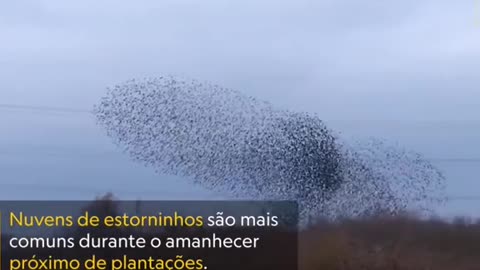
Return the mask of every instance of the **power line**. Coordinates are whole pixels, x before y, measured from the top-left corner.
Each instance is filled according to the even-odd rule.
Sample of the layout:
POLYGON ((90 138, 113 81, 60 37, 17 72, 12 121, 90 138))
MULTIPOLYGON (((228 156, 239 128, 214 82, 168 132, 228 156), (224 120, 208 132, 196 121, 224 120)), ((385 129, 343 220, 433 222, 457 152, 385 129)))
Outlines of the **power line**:
MULTIPOLYGON (((0 186, 9 186, 17 188, 42 189, 47 189, 53 191, 63 191, 79 192, 100 193, 104 193, 110 191, 120 192, 121 193, 134 195, 143 194, 156 195, 160 195, 165 194, 166 190, 151 190, 153 189, 145 190, 120 189, 116 188, 113 189, 109 188, 102 188, 89 186, 75 185, 62 185, 52 184, 30 183, 2 183, 0 186)), ((466 195, 462 196, 446 196, 446 201, 473 200, 480 200, 480 195, 466 195)), ((193 195, 189 192, 177 192, 168 191, 169 194, 174 195, 193 195)))
MULTIPOLYGON (((110 150, 98 151, 98 146, 91 146, 92 151, 88 151, 89 147, 81 146, 83 147, 69 147, 53 146, 46 144, 48 145, 40 145, 40 148, 33 145, 29 145, 34 151, 33 153, 25 152, 26 148, 22 148, 23 152, 19 152, 18 149, 10 147, 6 148, 0 147, 0 156, 25 156, 38 155, 46 157, 62 157, 62 158, 75 156, 77 158, 96 158, 94 157, 102 158, 123 155, 123 152, 119 150, 110 150)), ((431 162, 452 163, 476 163, 480 162, 480 158, 473 157, 471 158, 459 158, 431 157, 427 157, 424 159, 431 162)))
MULTIPOLYGON (((118 156, 123 156, 122 151, 104 151, 100 152, 96 151, 89 152, 82 151, 84 152, 74 152, 81 149, 65 149, 60 151, 56 150, 52 151, 52 150, 43 151, 39 152, 38 149, 34 149, 36 152, 29 153, 14 151, 10 149, 6 151, 0 148, 0 156, 8 157, 11 156, 36 156, 66 158, 104 158, 108 157, 110 158, 118 156)), ((454 163, 480 163, 480 158, 426 158, 426 160, 431 162, 454 163)))
POLYGON ((4 103, 0 103, 0 108, 4 109, 17 110, 39 111, 52 112, 73 113, 91 113, 91 111, 89 110, 72 108, 60 107, 46 106, 28 105, 8 104, 4 103))
POLYGON ((461 200, 463 201, 476 200, 480 200, 480 195, 474 196, 476 195, 472 195, 470 196, 457 196, 449 197, 446 199, 450 200, 455 201, 461 200))
POLYGON ((430 158, 432 159, 427 159, 434 162, 439 162, 456 163, 473 163, 480 162, 480 158, 430 158))
POLYGON ((94 193, 96 194, 101 193, 116 192, 124 194, 133 195, 143 194, 146 195, 161 195, 167 193, 174 195, 192 195, 191 193, 185 192, 176 192, 161 190, 153 190, 155 189, 142 190, 122 189, 116 188, 104 188, 88 186, 76 185, 64 185, 52 184, 30 183, 2 183, 0 186, 8 186, 13 187, 17 189, 24 188, 38 190, 46 190, 58 192, 85 193, 94 193))
MULTIPOLYGON (((0 109, 16 110, 49 112, 72 113, 80 113, 84 114, 89 113, 93 111, 84 109, 72 108, 52 106, 36 105, 25 105, 6 103, 0 103, 0 109)), ((430 158, 426 160, 434 162, 462 163, 476 163, 480 162, 480 158, 430 158)), ((6 153, 0 153, 1 155, 6 153)))
MULTIPOLYGON (((55 112, 72 113, 92 113, 92 110, 83 109, 77 108, 71 108, 55 106, 35 105, 16 104, 8 103, 0 103, 0 109, 20 110, 35 111, 55 112)), ((323 119, 324 121, 331 122, 349 122, 353 123, 378 122, 392 123, 392 121, 397 123, 399 120, 394 120, 385 119, 383 120, 379 119, 375 120, 369 119, 370 120, 354 119, 323 119)), ((451 121, 435 120, 420 120, 419 121, 413 120, 405 120, 412 124, 424 123, 437 124, 445 124, 455 122, 455 123, 458 121, 449 120, 451 121)), ((468 121, 473 122, 478 123, 475 121, 468 121)))

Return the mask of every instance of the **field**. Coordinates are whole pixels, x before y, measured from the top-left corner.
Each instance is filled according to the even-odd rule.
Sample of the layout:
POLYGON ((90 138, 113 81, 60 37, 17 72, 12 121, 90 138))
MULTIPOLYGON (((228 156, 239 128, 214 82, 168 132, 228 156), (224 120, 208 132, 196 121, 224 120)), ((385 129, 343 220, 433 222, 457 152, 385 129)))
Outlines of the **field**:
POLYGON ((314 226, 300 235, 300 268, 304 270, 319 270, 323 269, 334 270, 410 270, 415 269, 430 270, 445 270, 449 269, 466 270, 480 269, 480 222, 473 222, 466 219, 459 218, 451 222, 447 222, 434 219, 422 220, 412 215, 406 215, 399 217, 379 217, 360 220, 346 220, 335 224, 323 222, 314 226))

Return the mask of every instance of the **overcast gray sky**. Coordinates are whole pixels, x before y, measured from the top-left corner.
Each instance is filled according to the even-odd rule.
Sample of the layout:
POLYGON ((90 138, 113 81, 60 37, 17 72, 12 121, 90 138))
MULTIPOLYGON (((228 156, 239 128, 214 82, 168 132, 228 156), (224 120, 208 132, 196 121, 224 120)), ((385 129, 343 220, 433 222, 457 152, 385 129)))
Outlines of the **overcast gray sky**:
MULTIPOLYGON (((446 1, 442 0, 366 1, 341 0, 323 1, 294 0, 289 1, 253 0, 231 1, 196 0, 108 1, 13 0, 0 2, 0 104, 51 106, 90 110, 105 91, 105 87, 136 77, 177 74, 214 82, 269 101, 282 107, 318 113, 334 127, 353 136, 379 136, 398 141, 435 159, 480 158, 480 75, 480 12, 478 0, 446 1)), ((115 149, 97 128, 88 114, 77 113, 65 114, 11 110, 3 108, 0 112, 0 156, 3 182, 10 185, 3 189, 8 196, 17 196, 14 183, 36 184, 83 181, 97 185, 102 178, 138 179, 144 183, 157 183, 159 177, 149 170, 132 164, 115 149)), ((449 177, 449 191, 455 195, 480 195, 478 162, 443 162, 439 164, 449 177)), ((172 182, 163 182, 160 189, 175 197, 175 191, 189 189, 190 194, 200 194, 198 190, 172 182)), ((448 209, 470 213, 480 210, 464 202, 448 209)), ((45 193, 41 196, 60 198, 59 193, 45 193)), ((106 189, 112 186, 111 180, 100 183, 106 189)), ((133 186, 125 186, 122 190, 134 190, 133 186)))

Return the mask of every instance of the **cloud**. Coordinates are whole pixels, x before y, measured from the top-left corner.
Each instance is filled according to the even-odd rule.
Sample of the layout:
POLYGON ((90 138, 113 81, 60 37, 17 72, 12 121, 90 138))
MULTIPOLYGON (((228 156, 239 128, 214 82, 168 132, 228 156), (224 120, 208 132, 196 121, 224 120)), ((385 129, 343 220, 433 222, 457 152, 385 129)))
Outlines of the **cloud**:
MULTIPOLYGON (((182 74, 215 82, 284 105, 322 113, 328 115, 340 104, 349 104, 353 115, 358 115, 368 102, 383 102, 392 92, 398 99, 418 93, 450 92, 465 93, 464 102, 476 95, 474 86, 479 84, 475 73, 479 64, 480 37, 474 26, 474 3, 429 0, 390 2, 376 0, 368 1, 313 1, 309 0, 291 1, 225 1, 215 0, 205 1, 181 0, 132 2, 128 1, 84 1, 68 2, 56 0, 2 2, 0 30, 8 42, 0 44, 3 74, 1 86, 5 89, 20 88, 17 81, 27 75, 31 80, 21 83, 22 89, 43 88, 45 100, 60 101, 58 92, 63 91, 83 100, 86 106, 93 103, 105 86, 134 77, 155 76, 167 73, 182 74), (361 107, 351 100, 364 100, 361 107), (59 76, 65 81, 59 84, 59 76), (351 95, 350 101, 344 95, 351 95)), ((436 109, 428 113, 433 117, 442 112, 436 109)), ((440 108, 448 100, 439 100, 440 108)))

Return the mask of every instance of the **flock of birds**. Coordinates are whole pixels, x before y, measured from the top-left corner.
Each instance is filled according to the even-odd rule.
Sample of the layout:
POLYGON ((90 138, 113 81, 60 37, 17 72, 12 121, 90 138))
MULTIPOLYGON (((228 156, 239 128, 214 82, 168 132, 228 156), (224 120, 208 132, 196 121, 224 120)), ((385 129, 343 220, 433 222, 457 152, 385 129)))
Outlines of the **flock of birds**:
POLYGON ((209 83, 172 77, 161 77, 139 80, 131 80, 109 89, 106 95, 94 109, 98 123, 106 130, 109 137, 135 160, 155 168, 158 172, 183 176, 209 189, 226 193, 239 198, 270 200, 296 200, 300 207, 302 220, 319 215, 330 218, 359 216, 384 212, 394 213, 412 206, 428 209, 429 205, 442 199, 441 192, 444 185, 444 178, 440 172, 418 154, 388 144, 376 138, 364 143, 348 141, 328 128, 320 118, 313 114, 294 112, 276 108, 270 104, 228 89, 209 83))

